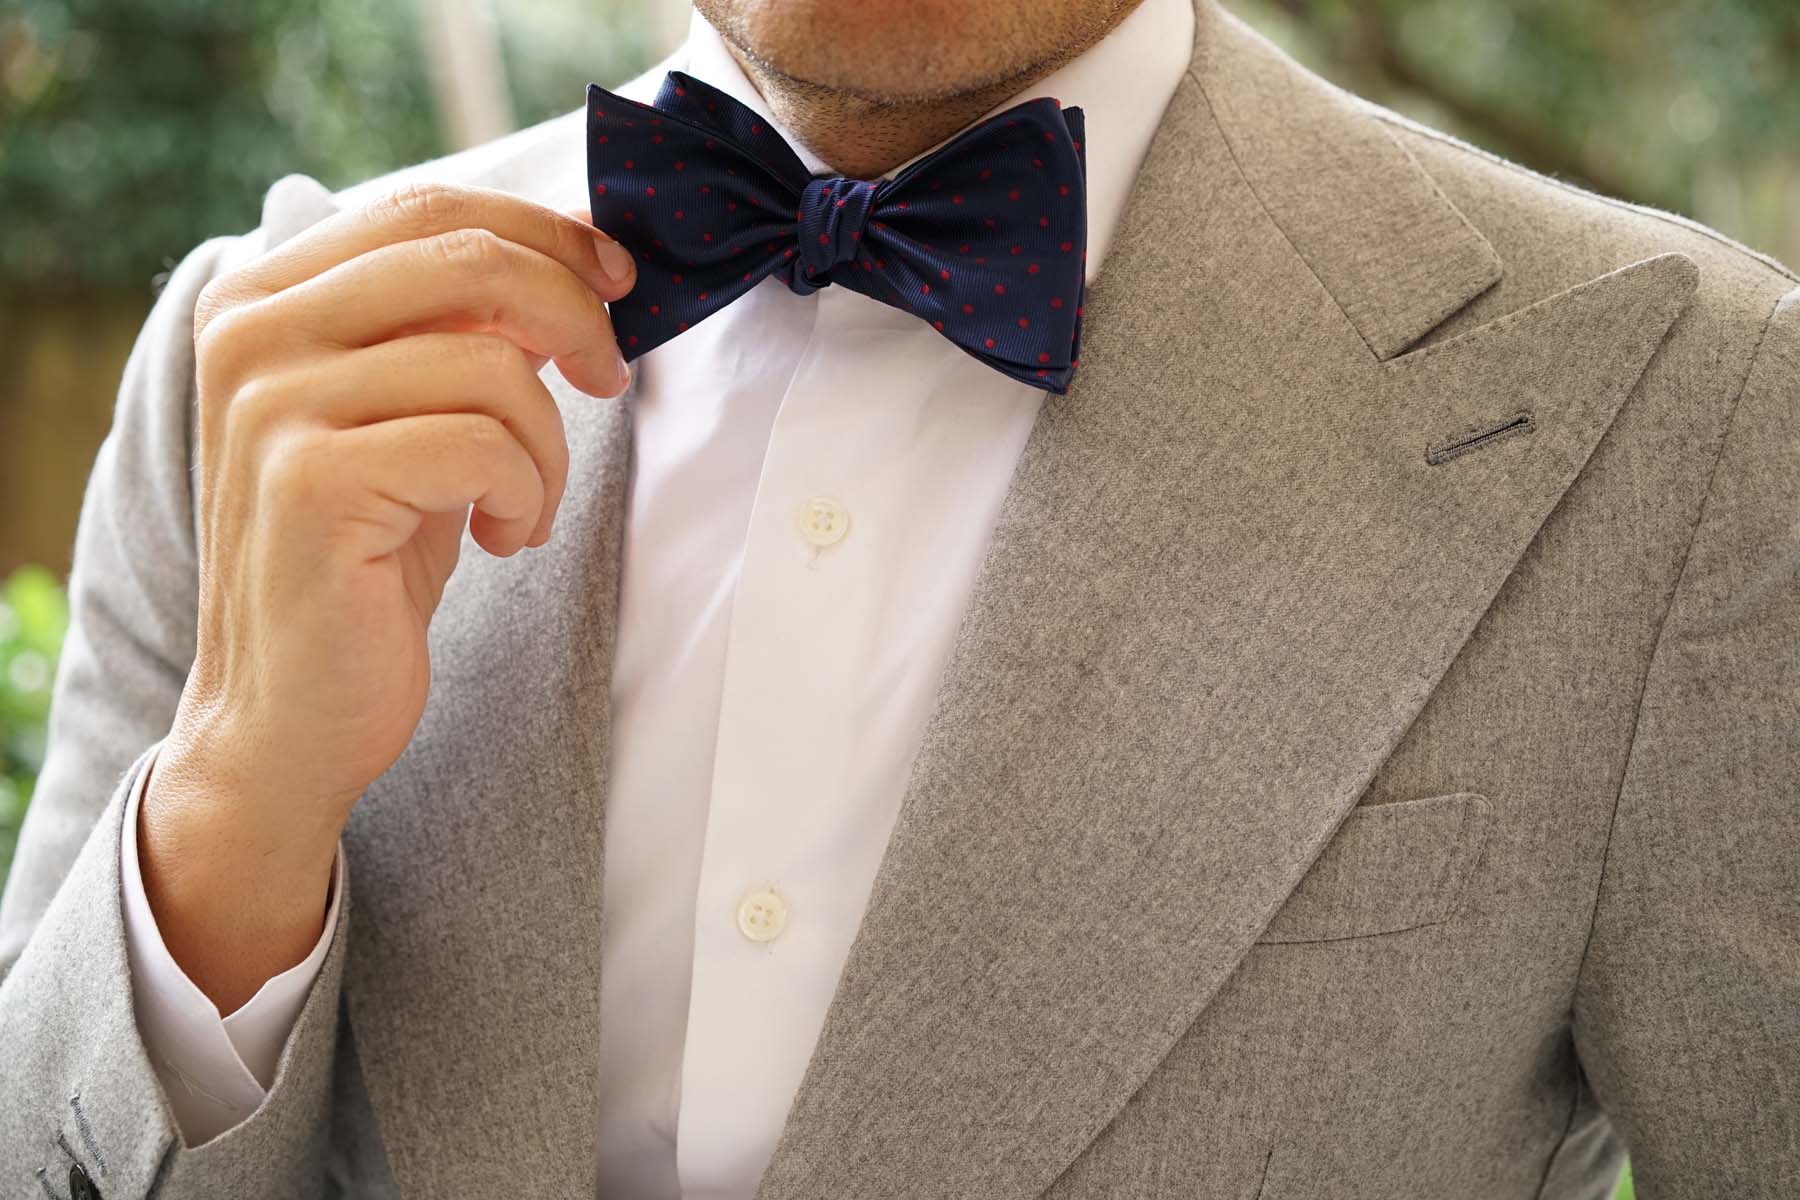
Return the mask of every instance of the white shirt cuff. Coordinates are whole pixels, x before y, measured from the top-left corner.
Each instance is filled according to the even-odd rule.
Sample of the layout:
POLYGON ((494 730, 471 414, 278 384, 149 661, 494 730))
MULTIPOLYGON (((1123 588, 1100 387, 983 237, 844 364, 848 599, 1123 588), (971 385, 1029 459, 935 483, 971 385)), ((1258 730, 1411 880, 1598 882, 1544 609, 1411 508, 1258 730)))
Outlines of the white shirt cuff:
POLYGON ((123 918, 139 1032, 186 1143, 192 1148, 248 1118, 266 1095, 282 1050, 328 950, 336 923, 343 886, 344 859, 341 839, 335 857, 329 904, 320 938, 304 960, 266 981, 238 1010, 222 1018, 216 1005, 188 978, 169 953, 158 930, 142 882, 136 835, 140 802, 160 749, 160 743, 134 781, 123 818, 121 872, 123 918))

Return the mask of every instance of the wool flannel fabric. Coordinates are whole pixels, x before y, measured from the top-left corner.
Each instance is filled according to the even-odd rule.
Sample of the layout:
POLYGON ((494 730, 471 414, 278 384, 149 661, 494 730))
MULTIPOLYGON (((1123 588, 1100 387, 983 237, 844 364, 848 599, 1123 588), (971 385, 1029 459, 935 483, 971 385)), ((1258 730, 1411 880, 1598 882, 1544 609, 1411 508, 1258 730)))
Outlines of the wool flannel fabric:
POLYGON ((773 274, 802 296, 834 283, 918 315, 960 348, 1015 379, 1061 394, 1078 362, 1086 241, 1084 131, 1082 111, 1047 98, 1028 101, 980 122, 886 181, 811 175, 788 144, 751 108, 680 71, 670 71, 651 107, 590 85, 587 91, 587 159, 593 222, 627 247, 638 260, 638 280, 631 293, 610 306, 614 328, 627 361, 669 341, 773 274))

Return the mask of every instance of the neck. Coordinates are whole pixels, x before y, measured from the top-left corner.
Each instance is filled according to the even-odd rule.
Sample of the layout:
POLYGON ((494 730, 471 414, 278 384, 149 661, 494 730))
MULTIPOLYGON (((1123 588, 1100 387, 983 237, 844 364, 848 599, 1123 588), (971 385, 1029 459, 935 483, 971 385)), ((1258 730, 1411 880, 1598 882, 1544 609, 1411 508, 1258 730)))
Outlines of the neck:
POLYGON ((872 179, 939 143, 1089 49, 1113 29, 1140 1, 1124 0, 1105 24, 1079 43, 1008 78, 940 96, 886 100, 851 93, 788 76, 753 58, 727 38, 728 48, 777 120, 835 172, 851 178, 872 179))

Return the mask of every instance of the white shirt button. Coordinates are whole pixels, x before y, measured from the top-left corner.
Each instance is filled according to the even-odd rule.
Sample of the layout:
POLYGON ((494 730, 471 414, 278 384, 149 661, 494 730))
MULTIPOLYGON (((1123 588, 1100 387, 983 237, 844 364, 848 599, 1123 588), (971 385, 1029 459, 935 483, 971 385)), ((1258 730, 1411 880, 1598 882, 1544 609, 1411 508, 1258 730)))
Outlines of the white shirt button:
POLYGON ((845 537, 849 524, 849 513, 842 504, 828 497, 812 497, 803 502, 796 511, 795 523, 803 538, 812 545, 822 547, 833 545, 845 537))
POLYGON ((770 942, 781 934, 787 922, 787 907, 781 897, 771 890, 759 889, 746 893, 740 900, 737 911, 738 930, 747 938, 756 942, 770 942))

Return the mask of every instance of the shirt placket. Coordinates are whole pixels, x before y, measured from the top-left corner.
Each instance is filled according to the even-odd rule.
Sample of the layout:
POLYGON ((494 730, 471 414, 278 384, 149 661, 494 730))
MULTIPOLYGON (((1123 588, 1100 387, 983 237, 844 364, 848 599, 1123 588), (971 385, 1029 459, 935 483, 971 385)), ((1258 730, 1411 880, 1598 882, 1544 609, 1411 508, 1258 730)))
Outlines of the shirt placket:
POLYGON ((994 386, 988 367, 946 347, 940 335, 910 315, 834 286, 820 291, 814 332, 776 415, 749 520, 730 622, 704 849, 695 898, 694 951, 677 1140, 678 1171, 684 1197, 747 1200, 771 1153, 818 1036, 904 794, 906 777, 967 588, 1040 394, 1018 385, 994 386))

